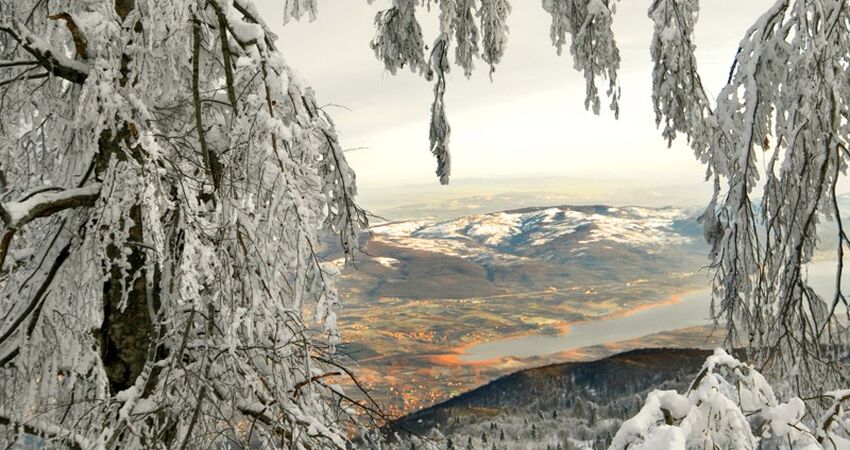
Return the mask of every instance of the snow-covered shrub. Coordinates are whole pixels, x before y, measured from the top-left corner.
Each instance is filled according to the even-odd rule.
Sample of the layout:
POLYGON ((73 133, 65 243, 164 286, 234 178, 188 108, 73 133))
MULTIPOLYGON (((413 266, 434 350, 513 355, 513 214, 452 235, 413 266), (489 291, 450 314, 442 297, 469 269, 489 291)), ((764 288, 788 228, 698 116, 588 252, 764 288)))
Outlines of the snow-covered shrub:
POLYGON ((718 348, 707 360, 699 374, 684 395, 672 390, 651 392, 639 413, 625 422, 615 436, 609 450, 761 449, 838 450, 850 449, 850 415, 843 409, 850 400, 850 390, 829 392, 820 397, 806 400, 829 402, 825 412, 815 417, 807 408, 803 399, 795 396, 782 403, 778 400, 774 390, 760 372, 718 348))

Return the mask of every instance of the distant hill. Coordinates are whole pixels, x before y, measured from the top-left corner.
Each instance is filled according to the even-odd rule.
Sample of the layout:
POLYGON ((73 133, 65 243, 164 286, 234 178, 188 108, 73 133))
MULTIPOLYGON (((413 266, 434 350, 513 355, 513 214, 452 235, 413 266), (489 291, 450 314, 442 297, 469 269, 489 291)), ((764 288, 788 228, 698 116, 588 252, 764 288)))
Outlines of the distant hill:
MULTIPOLYGON (((640 349, 619 354, 596 361, 558 364, 519 371, 497 379, 485 385, 428 408, 413 413, 401 418, 392 424, 393 429, 425 434, 435 428, 448 435, 458 431, 454 429, 458 423, 481 421, 493 421, 497 417, 523 416, 534 415, 540 412, 551 415, 553 411, 570 411, 576 404, 576 398, 581 398, 602 406, 629 399, 652 388, 680 388, 688 384, 699 370, 710 352, 705 350, 689 349, 640 349)), ((634 411, 623 411, 624 416, 634 411)))
POLYGON ((409 298, 433 297, 437 294, 449 298, 462 298, 522 289, 541 289, 576 282, 589 285, 668 275, 674 272, 692 272, 705 263, 707 251, 697 217, 698 211, 692 209, 589 206, 562 206, 542 208, 530 208, 463 217, 445 221, 425 220, 376 224, 366 247, 368 255, 361 271, 381 277, 381 273, 394 272, 396 276, 376 285, 370 295, 409 298))

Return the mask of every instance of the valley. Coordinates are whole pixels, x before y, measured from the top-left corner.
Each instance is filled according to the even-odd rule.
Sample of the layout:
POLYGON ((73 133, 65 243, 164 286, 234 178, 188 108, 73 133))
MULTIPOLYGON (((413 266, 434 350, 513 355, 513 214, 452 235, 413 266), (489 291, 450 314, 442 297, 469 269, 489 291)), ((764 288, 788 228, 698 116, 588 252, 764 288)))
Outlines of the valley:
POLYGON ((614 208, 603 206, 531 208, 445 220, 422 220, 378 224, 364 240, 364 252, 355 269, 345 269, 339 283, 344 306, 339 321, 344 341, 341 349, 350 359, 358 377, 391 416, 398 416, 444 400, 507 373, 523 368, 559 362, 596 358, 627 348, 646 346, 710 346, 719 338, 703 325, 707 315, 671 328, 696 326, 686 332, 653 329, 648 337, 613 334, 569 350, 472 359, 464 358, 464 353, 482 343, 522 337, 564 335, 585 323, 627 316, 653 306, 678 303, 684 294, 706 288, 706 276, 701 270, 707 253, 695 210, 676 208, 614 208))

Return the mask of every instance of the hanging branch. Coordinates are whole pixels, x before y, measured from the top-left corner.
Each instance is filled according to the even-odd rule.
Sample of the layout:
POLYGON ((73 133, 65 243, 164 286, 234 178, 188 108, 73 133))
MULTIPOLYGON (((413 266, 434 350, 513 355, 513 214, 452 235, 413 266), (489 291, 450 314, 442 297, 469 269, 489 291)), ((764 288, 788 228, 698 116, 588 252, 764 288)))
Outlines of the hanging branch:
POLYGON ((430 131, 430 139, 431 151, 437 159, 437 168, 436 173, 442 185, 448 185, 451 171, 449 144, 451 129, 446 117, 444 97, 446 88, 445 73, 448 68, 448 61, 446 55, 448 45, 445 39, 440 39, 435 44, 431 56, 431 69, 436 77, 434 87, 434 99, 431 110, 430 131))
POLYGON ((207 174, 213 182, 214 190, 218 191, 220 187, 221 177, 218 161, 209 149, 206 139, 202 116, 202 112, 199 83, 200 69, 201 24, 197 17, 194 17, 192 23, 192 34, 193 38, 192 57, 192 94, 194 109, 195 123, 202 156, 207 174))

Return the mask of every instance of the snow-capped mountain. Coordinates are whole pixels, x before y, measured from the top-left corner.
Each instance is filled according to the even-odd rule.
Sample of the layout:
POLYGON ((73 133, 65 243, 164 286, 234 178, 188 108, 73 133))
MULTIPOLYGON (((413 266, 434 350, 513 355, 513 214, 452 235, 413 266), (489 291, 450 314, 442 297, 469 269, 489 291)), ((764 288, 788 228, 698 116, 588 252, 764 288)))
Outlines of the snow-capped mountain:
POLYGON ((414 264, 421 260, 400 252, 423 252, 446 259, 459 259, 483 268, 489 281, 536 285, 535 278, 548 287, 553 281, 547 275, 561 280, 581 278, 589 282, 639 279, 638 273, 661 275, 683 271, 692 271, 704 263, 706 252, 701 226, 696 221, 697 211, 692 209, 591 206, 561 206, 544 208, 531 208, 464 217, 450 220, 423 220, 380 224, 373 227, 369 253, 380 258, 374 261, 386 268, 404 269, 405 263, 414 264), (689 267, 682 267, 682 257, 700 260, 689 267))
POLYGON ((372 228, 378 239, 400 243, 410 247, 461 255, 465 253, 458 248, 476 244, 506 253, 519 254, 560 241, 570 241, 576 245, 575 252, 579 252, 591 244, 598 243, 645 247, 669 245, 680 245, 692 243, 697 230, 693 210, 678 208, 655 209, 635 207, 622 207, 591 206, 563 207, 533 208, 470 216, 446 221, 417 221, 382 224, 372 228))
POLYGON ((463 217, 449 220, 422 220, 376 224, 364 245, 365 251, 356 271, 348 271, 342 282, 344 290, 358 298, 458 299, 517 293, 550 292, 552 298, 577 302, 592 302, 594 295, 613 297, 622 305, 650 290, 682 284, 679 280, 690 277, 707 263, 707 249, 695 209, 591 206, 561 206, 541 208, 530 208, 463 217), (644 286, 642 293, 634 291, 640 284, 644 286))

